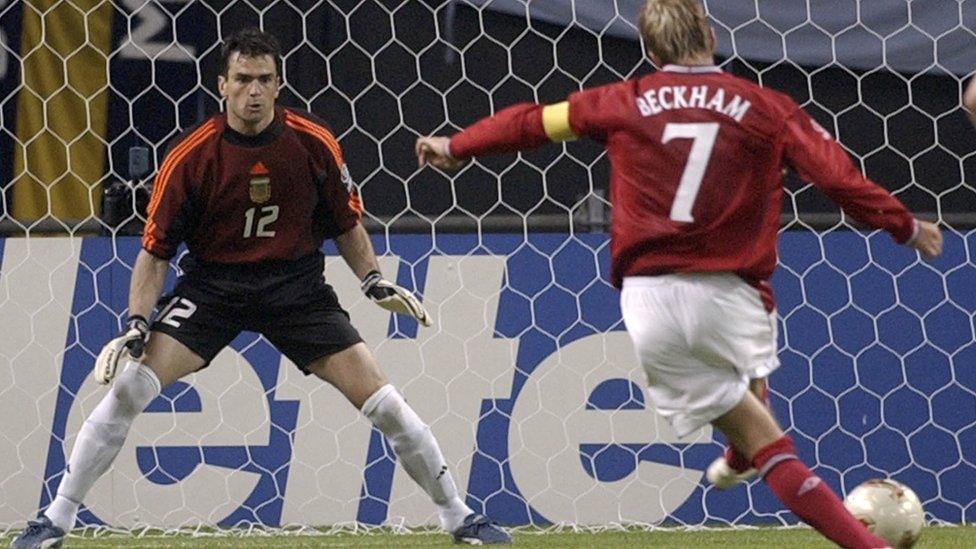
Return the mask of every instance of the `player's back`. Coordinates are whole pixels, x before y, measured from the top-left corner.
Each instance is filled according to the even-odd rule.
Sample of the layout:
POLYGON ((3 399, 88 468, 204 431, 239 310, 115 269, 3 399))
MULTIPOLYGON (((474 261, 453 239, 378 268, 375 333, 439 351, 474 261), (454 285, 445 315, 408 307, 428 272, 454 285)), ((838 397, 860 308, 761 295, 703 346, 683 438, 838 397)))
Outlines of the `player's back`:
POLYGON ((715 67, 668 67, 644 77, 574 94, 570 99, 570 118, 574 131, 605 142, 612 167, 611 184, 613 278, 618 287, 622 277, 677 272, 733 271, 755 285, 767 279, 775 265, 775 245, 780 209, 783 144, 780 133, 795 104, 785 96, 723 72, 715 67))

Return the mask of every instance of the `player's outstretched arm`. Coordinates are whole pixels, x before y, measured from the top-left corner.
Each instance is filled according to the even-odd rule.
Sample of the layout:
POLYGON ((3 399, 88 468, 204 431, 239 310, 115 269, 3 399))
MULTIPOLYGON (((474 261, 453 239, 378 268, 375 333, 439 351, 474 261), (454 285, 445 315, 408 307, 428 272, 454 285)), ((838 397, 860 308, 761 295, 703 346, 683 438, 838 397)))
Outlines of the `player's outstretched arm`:
POLYGON ((916 220, 900 201, 883 188, 865 177, 853 164, 848 156, 827 131, 821 127, 798 107, 787 122, 785 129, 786 141, 784 151, 785 159, 801 178, 811 182, 826 194, 851 217, 871 227, 887 230, 898 243, 907 245, 919 251, 925 259, 931 259, 941 254, 942 236, 935 224, 916 220))
POLYGON ((159 258, 141 249, 134 265, 130 284, 129 303, 129 314, 125 326, 119 335, 105 345, 96 360, 93 376, 98 383, 107 385, 114 377, 120 364, 125 362, 130 358, 138 359, 142 356, 145 344, 149 336, 149 318, 153 307, 160 295, 168 266, 168 260, 159 258))
POLYGON ((383 278, 372 246, 368 234, 361 224, 357 223, 354 227, 334 239, 338 250, 346 263, 361 281, 361 287, 365 295, 372 301, 381 307, 397 314, 411 316, 426 327, 432 324, 431 316, 416 297, 409 291, 383 278))
POLYGON ((567 102, 550 105, 523 103, 508 107, 493 115, 480 120, 451 137, 419 137, 416 143, 415 148, 419 168, 429 164, 441 169, 454 170, 461 168, 469 158, 485 155, 528 150, 549 142, 572 140, 576 138, 569 124, 569 106, 567 102))

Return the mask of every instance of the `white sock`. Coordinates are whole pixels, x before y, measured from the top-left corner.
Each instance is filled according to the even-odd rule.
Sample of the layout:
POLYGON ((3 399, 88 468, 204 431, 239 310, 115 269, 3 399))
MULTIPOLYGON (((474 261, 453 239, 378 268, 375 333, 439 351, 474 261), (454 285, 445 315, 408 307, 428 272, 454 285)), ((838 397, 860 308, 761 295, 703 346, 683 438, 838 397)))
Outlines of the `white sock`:
POLYGON ((115 380, 110 390, 86 420, 79 432, 55 498, 44 514, 57 526, 68 532, 74 525, 79 506, 96 480, 108 469, 122 447, 132 422, 161 391, 159 379, 149 367, 130 360, 124 370, 115 380))
POLYGON ((450 533, 461 526, 465 517, 473 512, 460 498, 455 484, 439 447, 429 428, 419 417, 392 385, 388 384, 379 389, 366 400, 361 411, 390 441, 401 464, 414 481, 428 493, 438 508, 442 527, 450 533))

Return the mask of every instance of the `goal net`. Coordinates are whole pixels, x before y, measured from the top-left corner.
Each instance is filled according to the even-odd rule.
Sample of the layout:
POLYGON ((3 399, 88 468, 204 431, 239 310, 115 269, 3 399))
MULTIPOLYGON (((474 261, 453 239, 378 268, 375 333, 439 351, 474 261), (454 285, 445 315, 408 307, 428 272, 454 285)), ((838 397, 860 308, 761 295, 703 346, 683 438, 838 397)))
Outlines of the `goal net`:
MULTIPOLYGON (((363 199, 365 218, 386 275, 420 294, 436 320, 432 329, 390 315, 362 298, 357 282, 328 244, 326 275, 387 374, 431 426, 471 507, 509 526, 744 525, 797 523, 760 482, 721 493, 704 482, 704 470, 723 448, 710 427, 680 440, 644 398, 645 381, 621 321, 616 292, 607 283, 607 160, 597 145, 581 142, 479 160, 454 177, 417 167, 411 146, 418 135, 450 132, 515 101, 559 102, 571 91, 649 72, 633 23, 640 2, 308 0, 190 2, 186 0, 15 0, 0 3, 0 184, 2 188, 0 283, 0 531, 10 531, 50 503, 81 423, 106 391, 89 377, 97 352, 122 323, 141 218, 103 195, 133 206, 129 187, 148 183, 131 148, 147 148, 152 172, 171 137, 221 109, 216 82, 220 38, 246 25, 261 25, 284 45, 282 104, 307 109, 326 119, 338 137, 363 199)), ((805 460, 839 494, 872 477, 894 477, 917 491, 932 522, 971 523, 976 519, 976 305, 974 136, 959 99, 964 80, 976 64, 976 10, 966 2, 740 1, 705 2, 718 37, 718 61, 725 70, 790 94, 838 139, 862 169, 924 218, 938 220, 947 242, 944 257, 927 264, 883 234, 855 228, 812 186, 788 176, 775 289, 778 306, 781 368, 771 378, 771 406, 805 460)), ((262 337, 244 333, 204 371, 171 385, 139 418, 112 469, 91 491, 79 524, 120 528, 415 526, 436 524, 435 508, 399 467, 384 439, 331 387, 304 376, 262 337)))

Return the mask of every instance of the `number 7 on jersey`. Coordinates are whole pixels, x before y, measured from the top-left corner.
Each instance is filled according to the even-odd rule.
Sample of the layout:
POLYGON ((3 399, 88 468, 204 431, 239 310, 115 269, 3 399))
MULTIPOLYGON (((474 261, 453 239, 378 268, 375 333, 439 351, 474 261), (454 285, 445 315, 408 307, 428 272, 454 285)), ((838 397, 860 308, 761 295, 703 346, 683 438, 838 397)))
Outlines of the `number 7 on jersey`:
POLYGON ((719 128, 719 122, 710 123, 667 123, 661 139, 663 143, 667 143, 673 139, 692 139, 693 141, 677 191, 670 212, 670 219, 681 222, 692 222, 694 219, 691 212, 709 161, 719 128))

